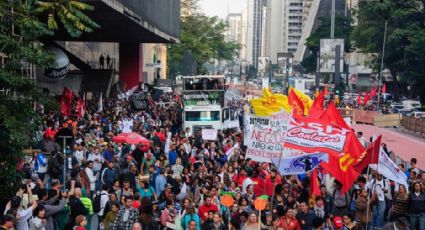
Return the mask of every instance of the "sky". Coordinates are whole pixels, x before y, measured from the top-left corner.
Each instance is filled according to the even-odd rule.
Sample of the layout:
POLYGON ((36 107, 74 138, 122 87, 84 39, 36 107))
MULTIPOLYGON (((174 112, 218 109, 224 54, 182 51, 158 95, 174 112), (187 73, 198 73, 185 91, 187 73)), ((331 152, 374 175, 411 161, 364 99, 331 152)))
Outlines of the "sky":
POLYGON ((247 2, 247 0, 200 0, 199 4, 202 10, 206 15, 211 16, 217 16, 220 18, 225 19, 228 13, 241 13, 245 2, 247 2))

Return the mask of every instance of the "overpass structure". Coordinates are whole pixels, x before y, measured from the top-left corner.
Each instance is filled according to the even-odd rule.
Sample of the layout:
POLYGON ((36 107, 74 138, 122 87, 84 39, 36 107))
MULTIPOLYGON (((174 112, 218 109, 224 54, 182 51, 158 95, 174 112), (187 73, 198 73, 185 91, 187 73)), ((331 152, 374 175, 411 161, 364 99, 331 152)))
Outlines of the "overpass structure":
MULTIPOLYGON (((180 0, 84 0, 82 1, 94 6, 95 10, 84 12, 94 21, 101 26, 90 33, 84 33, 79 38, 71 37, 62 27, 57 31, 54 36, 46 38, 47 42, 63 44, 66 42, 85 42, 112 43, 118 45, 119 49, 117 71, 120 81, 129 88, 133 87, 143 81, 143 69, 146 63, 143 63, 143 43, 178 43, 180 34, 180 0)), ((84 65, 85 60, 75 48, 67 50, 65 46, 61 45, 67 55, 71 56, 70 61, 86 75, 96 75, 96 71, 92 66, 84 65)), ((105 75, 105 71, 99 71, 99 75, 105 75)), ((85 48, 83 43, 82 43, 81 49, 85 48)), ((94 76, 93 79, 99 79, 94 76)))

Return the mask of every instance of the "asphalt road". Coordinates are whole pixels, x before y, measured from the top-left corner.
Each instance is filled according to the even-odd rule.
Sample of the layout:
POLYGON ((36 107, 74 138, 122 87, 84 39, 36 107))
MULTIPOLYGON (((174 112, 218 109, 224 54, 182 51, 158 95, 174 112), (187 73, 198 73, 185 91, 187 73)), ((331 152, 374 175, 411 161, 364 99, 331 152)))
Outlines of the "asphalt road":
POLYGON ((397 129, 393 128, 379 128, 371 125, 357 124, 352 127, 357 131, 362 131, 365 138, 370 139, 368 138, 374 135, 381 135, 382 133, 383 142, 387 144, 388 149, 404 160, 409 162, 411 158, 416 157, 418 161, 418 167, 425 170, 425 138, 420 137, 407 133, 405 133, 397 129))

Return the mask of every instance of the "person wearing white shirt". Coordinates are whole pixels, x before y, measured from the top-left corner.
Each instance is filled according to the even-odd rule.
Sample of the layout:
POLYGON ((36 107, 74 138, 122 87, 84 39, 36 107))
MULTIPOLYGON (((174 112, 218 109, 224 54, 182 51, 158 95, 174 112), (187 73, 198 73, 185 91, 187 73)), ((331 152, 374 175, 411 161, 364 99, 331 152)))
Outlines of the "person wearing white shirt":
POLYGON ((251 178, 252 174, 252 172, 248 171, 247 173, 248 177, 245 179, 244 180, 242 184, 242 193, 245 194, 246 194, 246 190, 249 185, 254 184, 254 182, 251 178))
POLYGON ((81 166, 83 161, 85 160, 85 152, 83 146, 80 145, 78 146, 76 151, 74 151, 74 156, 78 162, 79 166, 81 166))
POLYGON ((382 228, 384 221, 384 214, 386 207, 386 198, 390 193, 390 184, 388 180, 384 179, 382 175, 381 174, 377 174, 375 178, 368 182, 367 187, 371 192, 375 200, 376 198, 376 204, 373 205, 372 214, 373 212, 371 227, 380 228, 382 228))
POLYGON ((93 171, 94 175, 97 175, 101 170, 103 162, 103 156, 100 154, 99 149, 100 148, 96 147, 95 146, 94 151, 92 154, 90 154, 87 160, 93 162, 93 171))
MULTIPOLYGON (((22 199, 20 198, 21 194, 22 196, 23 190, 20 190, 17 195, 12 198, 12 199, 6 206, 4 213, 5 215, 11 209, 15 209, 17 210, 16 217, 15 229, 18 230, 29 230, 28 220, 32 217, 33 211, 37 206, 38 205, 36 201, 32 199, 32 205, 26 209, 22 209, 24 208, 20 205, 22 199)), ((29 192, 30 197, 32 197, 31 187, 27 185, 28 194, 29 192)))
POLYGON ((109 203, 109 195, 107 191, 109 189, 107 185, 103 185, 102 190, 100 194, 97 194, 101 196, 100 209, 99 213, 97 213, 99 221, 99 223, 101 223, 106 215, 108 213, 105 213, 105 206, 106 208, 108 201, 109 203))
POLYGON ((85 167, 85 172, 89 180, 90 185, 90 189, 91 197, 94 195, 96 180, 95 173, 94 175, 93 168, 93 162, 89 160, 86 169, 85 167))

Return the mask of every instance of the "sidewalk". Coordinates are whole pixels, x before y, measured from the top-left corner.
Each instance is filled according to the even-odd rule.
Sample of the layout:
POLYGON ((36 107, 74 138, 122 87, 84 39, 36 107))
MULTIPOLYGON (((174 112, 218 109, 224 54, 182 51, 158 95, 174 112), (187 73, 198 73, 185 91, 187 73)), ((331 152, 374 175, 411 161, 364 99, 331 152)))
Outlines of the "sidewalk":
POLYGON ((380 128, 370 125, 358 124, 353 126, 356 132, 362 131, 366 139, 374 135, 382 135, 382 142, 386 143, 389 150, 394 152, 397 156, 401 157, 405 161, 409 162, 411 158, 416 157, 418 161, 417 166, 422 169, 425 169, 425 139, 409 134, 403 132, 393 128, 380 128))

